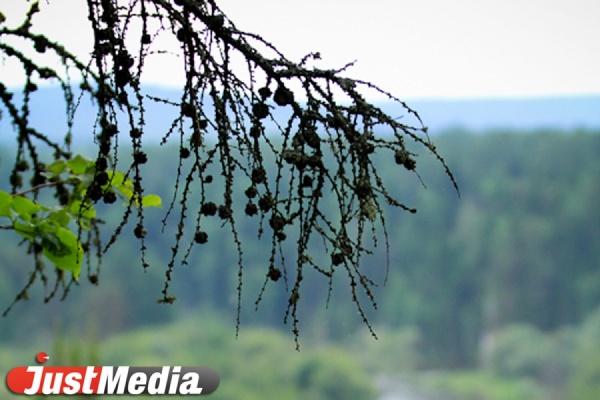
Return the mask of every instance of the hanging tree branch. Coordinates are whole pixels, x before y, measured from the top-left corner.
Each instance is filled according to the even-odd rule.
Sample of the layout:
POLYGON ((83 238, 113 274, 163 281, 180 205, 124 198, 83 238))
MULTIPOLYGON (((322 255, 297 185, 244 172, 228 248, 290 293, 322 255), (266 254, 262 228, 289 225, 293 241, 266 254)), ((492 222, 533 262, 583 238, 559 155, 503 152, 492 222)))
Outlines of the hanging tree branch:
MULTIPOLYGON (((385 247, 389 247, 383 212, 385 203, 413 213, 417 210, 393 197, 389 184, 379 175, 375 160, 392 161, 411 174, 416 172, 415 155, 408 150, 407 141, 413 141, 437 158, 458 191, 456 180, 430 140, 418 114, 397 98, 370 83, 345 77, 348 65, 336 71, 307 66, 319 61, 319 53, 309 54, 298 63, 288 60, 274 45, 257 35, 241 31, 221 11, 214 0, 87 0, 89 20, 94 34, 93 52, 89 61, 83 61, 43 35, 31 33, 37 2, 32 6, 22 26, 14 29, 0 27, 0 53, 21 63, 27 77, 22 108, 18 109, 6 87, 0 84, 0 98, 18 132, 17 160, 11 179, 14 192, 21 187, 20 174, 28 169, 18 163, 28 157, 33 161, 33 176, 43 176, 45 171, 35 149, 41 143, 55 149, 54 158, 70 158, 70 131, 61 144, 30 127, 28 117, 29 94, 34 91, 36 78, 58 81, 64 92, 69 126, 78 105, 69 78, 75 70, 81 81, 80 90, 94 100, 97 111, 95 140, 98 147, 91 182, 85 191, 85 202, 92 204, 106 198, 111 189, 106 184, 107 172, 119 166, 119 136, 129 135, 133 160, 124 169, 132 185, 131 199, 144 199, 145 184, 141 173, 148 160, 142 144, 146 130, 145 111, 149 101, 178 111, 161 143, 177 142, 180 150, 173 197, 162 223, 166 225, 177 219, 170 259, 160 302, 173 303, 170 284, 174 267, 187 261, 193 247, 210 241, 203 227, 208 218, 219 218, 230 231, 238 253, 238 301, 241 297, 243 278, 243 246, 237 228, 240 217, 258 220, 258 236, 271 242, 264 284, 256 303, 260 303, 264 289, 284 276, 289 295, 285 320, 290 319, 295 336, 299 335, 298 314, 304 275, 311 269, 327 278, 330 289, 335 273, 348 277, 352 299, 365 323, 369 324, 361 302, 361 291, 376 306, 371 280, 360 259, 377 245, 376 227, 382 225, 385 247), (160 98, 143 92, 144 69, 150 58, 163 51, 156 44, 165 36, 176 37, 180 49, 168 49, 181 57, 185 81, 178 100, 160 98), (51 68, 42 66, 2 39, 15 35, 31 43, 37 51, 54 52, 71 74, 66 76, 51 68), (420 123, 417 127, 404 124, 365 99, 364 92, 383 94, 420 123), (325 246, 330 258, 321 261, 312 257, 310 249, 319 243, 325 246), (288 243, 295 251, 294 269, 286 269, 283 248, 288 243), (243 191, 247 202, 241 205, 235 203, 235 191, 243 191), (324 210, 324 204, 333 201, 336 206, 334 215, 324 210)), ((116 241, 129 219, 136 219, 134 233, 141 241, 141 262, 146 268, 144 210, 143 201, 131 201, 100 255, 116 241)))

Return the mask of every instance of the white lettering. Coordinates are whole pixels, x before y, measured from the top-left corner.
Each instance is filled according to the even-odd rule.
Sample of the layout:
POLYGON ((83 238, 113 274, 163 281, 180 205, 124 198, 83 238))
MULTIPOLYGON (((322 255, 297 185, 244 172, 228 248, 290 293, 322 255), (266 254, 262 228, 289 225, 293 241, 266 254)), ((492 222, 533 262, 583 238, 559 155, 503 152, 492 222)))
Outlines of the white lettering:
POLYGON ((126 384, 129 367, 123 366, 117 367, 116 374, 113 374, 114 367, 104 366, 102 369, 98 386, 98 394, 125 394, 125 384, 126 384))
POLYGON ((64 394, 70 395, 75 394, 79 391, 81 386, 79 382, 82 378, 81 374, 77 372, 66 374, 64 384, 66 385, 63 389, 64 394))
POLYGON ((94 392, 92 388, 91 387, 91 383, 94 378, 99 374, 95 372, 94 371, 94 367, 89 365, 86 369, 85 377, 84 379, 82 391, 83 394, 93 394, 94 392))
POLYGON ((130 376, 128 384, 128 394, 135 395, 141 394, 144 391, 147 379, 147 375, 143 372, 136 372, 130 376))
POLYGON ((187 372, 183 377, 181 386, 179 388, 179 394, 185 395, 190 394, 195 394, 199 395, 202 391, 202 387, 198 387, 199 381, 199 375, 194 372, 187 372))
POLYGON ((161 394, 165 394, 167 382, 169 378, 169 367, 163 367, 161 373, 155 373, 151 375, 148 381, 148 386, 147 390, 150 395, 161 394))
POLYGON ((24 390, 24 393, 28 395, 33 395, 37 393, 40 387, 44 367, 38 366, 31 366, 27 368, 27 372, 32 372, 34 373, 34 377, 32 385, 32 387, 24 390))
POLYGON ((171 378, 169 390, 169 394, 178 394, 179 375, 181 368, 180 366, 175 366, 172 372, 173 374, 171 378))
POLYGON ((49 373, 44 373, 44 377, 42 389, 42 393, 46 395, 53 394, 60 394, 60 391, 62 383, 63 373, 58 372, 56 373, 49 373))
POLYGON ((63 393, 67 395, 86 394, 112 394, 121 395, 125 394, 136 395, 144 394, 155 395, 167 394, 172 395, 200 395, 204 389, 200 385, 200 374, 193 370, 182 374, 182 366, 154 368, 146 368, 140 367, 137 371, 133 370, 130 375, 130 366, 107 366, 101 367, 87 366, 84 373, 83 367, 73 368, 70 373, 66 368, 48 369, 41 366, 27 367, 27 373, 33 373, 31 387, 24 389, 23 393, 29 395, 40 393, 46 395, 59 394, 63 393), (58 370, 66 372, 49 372, 58 370))

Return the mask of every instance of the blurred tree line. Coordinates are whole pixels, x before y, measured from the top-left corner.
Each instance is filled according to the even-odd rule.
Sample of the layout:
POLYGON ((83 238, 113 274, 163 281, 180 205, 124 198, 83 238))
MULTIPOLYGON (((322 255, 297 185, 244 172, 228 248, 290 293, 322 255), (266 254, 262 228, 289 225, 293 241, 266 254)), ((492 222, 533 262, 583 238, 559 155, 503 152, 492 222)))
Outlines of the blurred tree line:
MULTIPOLYGON (((420 176, 395 177, 397 166, 382 159, 381 178, 398 180, 398 196, 404 203, 418 208, 417 214, 387 212, 391 270, 385 271, 385 253, 363 258, 362 267, 378 278, 377 294, 378 310, 366 309, 372 324, 386 330, 410 329, 419 353, 417 368, 472 367, 485 363, 485 354, 492 354, 499 345, 498 331, 514 323, 525 323, 540 332, 550 332, 566 325, 579 324, 600 305, 600 135, 596 132, 496 132, 473 134, 456 130, 436 137, 436 143, 458 180, 462 196, 458 200, 451 183, 427 153, 418 157, 420 176)), ((218 218, 204 226, 213 243, 222 243, 220 249, 196 247, 187 264, 174 268, 172 288, 178 300, 174 306, 156 305, 164 278, 162 266, 171 255, 171 249, 161 241, 161 235, 147 235, 149 269, 145 273, 139 264, 132 226, 103 261, 100 288, 84 283, 73 289, 65 304, 55 301, 38 308, 40 297, 32 292, 32 302, 19 304, 3 321, 0 336, 6 342, 50 319, 54 309, 68 306, 72 320, 91 318, 97 322, 100 337, 142 325, 171 321, 175 316, 209 308, 226 318, 235 319, 237 299, 237 252, 218 218)), ((317 276, 306 274, 304 283, 312 295, 299 307, 301 344, 345 339, 364 325, 350 299, 348 284, 334 282, 332 290, 317 276)), ((244 254, 245 261, 241 327, 259 325, 288 329, 282 323, 289 294, 285 280, 278 281, 276 290, 266 291, 256 311, 255 304, 264 282, 264 256, 271 242, 257 239, 254 219, 239 220, 240 240, 250 244, 244 254)), ((29 261, 13 243, 3 240, 0 264, 0 304, 9 305, 26 277, 19 273, 29 261)), ((171 199, 176 165, 169 165, 165 153, 180 151, 176 146, 148 150, 148 158, 166 163, 152 171, 147 190, 160 194, 166 204, 171 199)), ((151 210, 145 224, 161 224, 165 211, 151 210)), ((0 167, 5 174, 10 150, 0 150, 0 167)), ((102 212, 108 225, 120 216, 109 208, 102 212)), ((234 199, 234 206, 243 207, 247 199, 234 199)))

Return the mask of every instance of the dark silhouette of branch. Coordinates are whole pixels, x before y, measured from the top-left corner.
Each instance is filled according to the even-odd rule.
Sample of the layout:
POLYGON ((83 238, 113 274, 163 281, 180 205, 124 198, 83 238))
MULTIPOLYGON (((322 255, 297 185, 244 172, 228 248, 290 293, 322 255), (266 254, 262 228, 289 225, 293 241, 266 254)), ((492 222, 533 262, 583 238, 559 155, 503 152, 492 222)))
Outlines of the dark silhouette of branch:
MULTIPOLYGON (((262 291, 283 277, 289 294, 285 320, 291 320, 293 334, 299 336, 298 312, 306 270, 314 269, 332 284, 333 276, 346 275, 354 302, 366 325, 370 325, 360 300, 363 294, 375 307, 374 284, 361 265, 361 257, 377 246, 376 226, 382 226, 385 246, 389 248, 383 210, 385 203, 413 213, 417 210, 395 198, 378 172, 375 160, 387 160, 397 163, 400 170, 416 174, 416 156, 407 148, 410 140, 436 156, 458 191, 455 179, 428 136, 417 112, 389 93, 367 82, 345 76, 351 64, 335 70, 307 66, 320 60, 319 53, 309 54, 299 62, 290 61, 272 44, 258 35, 238 30, 213 0, 141 0, 137 1, 87 0, 88 18, 94 33, 94 50, 88 63, 42 35, 32 33, 36 3, 18 29, 0 28, 0 53, 21 63, 26 76, 25 95, 21 109, 15 105, 8 90, 0 84, 0 98, 18 132, 17 163, 29 157, 35 177, 44 172, 36 149, 40 142, 55 150, 55 158, 69 158, 70 132, 66 133, 64 143, 56 143, 29 126, 29 97, 38 79, 50 79, 62 86, 69 123, 78 105, 70 79, 2 41, 7 36, 19 36, 41 52, 53 52, 80 78, 79 96, 91 96, 98 111, 94 134, 98 150, 96 158, 97 172, 87 195, 94 203, 104 197, 100 188, 108 160, 120 166, 120 152, 131 151, 133 161, 123 168, 133 183, 134 198, 143 198, 145 185, 141 172, 148 162, 143 143, 146 127, 146 103, 153 102, 179 111, 163 136, 162 143, 175 142, 179 148, 173 198, 167 208, 163 224, 175 218, 176 233, 160 302, 171 303, 175 298, 168 289, 175 266, 186 262, 193 246, 211 242, 203 228, 207 218, 218 218, 230 229, 238 253, 238 300, 243 287, 244 247, 237 228, 240 217, 258 219, 257 237, 268 237, 271 245, 262 291), (178 100, 160 98, 145 92, 143 83, 144 67, 158 51, 158 37, 175 36, 180 48, 167 50, 177 53, 184 65, 179 73, 186 78, 178 100), (364 98, 369 91, 381 94, 397 104, 398 110, 415 116, 420 126, 405 125, 364 98), (314 259, 310 252, 317 236, 331 258, 324 260, 314 259), (294 270, 286 269, 282 249, 287 242, 295 251, 294 270), (234 191, 242 191, 247 200, 243 214, 234 202, 234 191), (117 144, 121 136, 129 136, 131 149, 121 150, 117 144), (335 216, 323 208, 332 202, 337 205, 335 216), (217 178, 212 174, 215 168, 221 172, 217 178)), ((144 207, 128 206, 121 223, 112 234, 104 250, 110 248, 131 218, 137 219, 134 234, 140 239, 141 261, 146 268, 144 207)), ((21 187, 21 172, 16 165, 10 180, 15 191, 21 187)), ((261 302, 262 290, 255 304, 261 302)))

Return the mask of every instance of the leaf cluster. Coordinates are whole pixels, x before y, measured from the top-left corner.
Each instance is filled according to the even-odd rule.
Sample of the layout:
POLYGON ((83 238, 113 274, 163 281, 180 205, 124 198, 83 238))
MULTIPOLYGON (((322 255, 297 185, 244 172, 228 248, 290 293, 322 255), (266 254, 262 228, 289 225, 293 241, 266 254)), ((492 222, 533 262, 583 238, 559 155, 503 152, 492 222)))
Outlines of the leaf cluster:
MULTIPOLYGON (((0 218, 8 222, 0 227, 5 230, 12 230, 29 244, 28 251, 34 255, 35 266, 28 283, 17 296, 15 301, 28 297, 27 291, 38 277, 44 282, 48 282, 44 259, 51 261, 56 268, 57 277, 54 289, 47 299, 52 297, 60 285, 64 288, 64 295, 68 294, 68 289, 72 282, 78 281, 86 254, 89 262, 91 249, 95 248, 98 260, 103 252, 99 232, 99 225, 102 221, 98 219, 93 197, 90 192, 96 185, 102 196, 104 203, 111 204, 115 202, 118 196, 128 203, 136 203, 132 188, 133 184, 119 171, 99 171, 95 162, 80 155, 67 160, 59 159, 46 166, 41 174, 45 181, 25 191, 11 194, 0 190, 0 218), (48 201, 40 199, 40 192, 53 187, 57 205, 50 206, 48 201), (107 178, 97 178, 101 172, 106 172, 107 178), (72 272, 70 277, 65 277, 64 271, 72 272), (32 199, 26 195, 33 195, 32 199)), ((141 199, 142 207, 161 206, 161 199, 155 195, 148 195, 141 199)), ((88 280, 97 285, 99 264, 93 272, 88 261, 88 280)))

